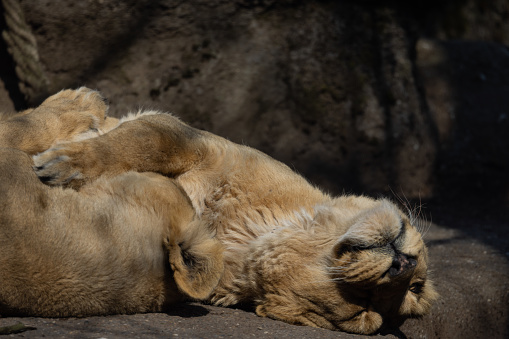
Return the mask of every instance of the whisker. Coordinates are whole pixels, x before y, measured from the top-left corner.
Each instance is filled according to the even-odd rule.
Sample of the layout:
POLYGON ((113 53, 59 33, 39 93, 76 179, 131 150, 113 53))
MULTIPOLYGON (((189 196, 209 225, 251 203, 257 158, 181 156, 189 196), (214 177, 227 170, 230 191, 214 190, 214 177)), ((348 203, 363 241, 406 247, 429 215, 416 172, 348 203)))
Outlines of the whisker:
POLYGON ((340 267, 342 268, 332 269, 328 269, 329 272, 326 272, 326 274, 332 274, 340 272, 344 272, 348 267, 340 267))
POLYGON ((414 211, 418 211, 417 212, 416 218, 419 219, 421 215, 422 211, 422 208, 423 206, 420 194, 419 192, 419 203, 416 207, 415 205, 414 211))
POLYGON ((302 284, 304 285, 308 285, 318 283, 335 282, 342 282, 346 281, 346 279, 337 277, 339 278, 335 278, 324 280, 316 280, 305 283, 302 284))
POLYGON ((340 263, 351 264, 355 262, 357 262, 360 260, 348 260, 334 259, 335 262, 338 262, 339 260, 340 263))
POLYGON ((424 220, 424 228, 422 233, 421 231, 421 238, 422 236, 423 240, 429 231, 432 225, 432 218, 430 215, 430 221, 424 220))
POLYGON ((332 270, 340 268, 347 268, 351 266, 334 266, 332 267, 327 267, 327 269, 332 270))
POLYGON ((423 208, 425 205, 421 203, 418 207, 419 207, 419 212, 418 210, 417 218, 414 225, 416 229, 421 235, 422 238, 425 239, 424 238, 429 231, 432 225, 431 216, 430 217, 430 221, 427 220, 427 215, 423 212, 423 208))
MULTIPOLYGON (((421 199, 419 205, 413 207, 409 200, 403 192, 400 194, 404 197, 403 198, 398 194, 391 188, 390 189, 391 191, 398 201, 406 211, 408 215, 411 224, 414 225, 416 224, 417 220, 421 213, 421 205, 422 207, 421 199)), ((420 200, 420 195, 419 198, 420 200)))

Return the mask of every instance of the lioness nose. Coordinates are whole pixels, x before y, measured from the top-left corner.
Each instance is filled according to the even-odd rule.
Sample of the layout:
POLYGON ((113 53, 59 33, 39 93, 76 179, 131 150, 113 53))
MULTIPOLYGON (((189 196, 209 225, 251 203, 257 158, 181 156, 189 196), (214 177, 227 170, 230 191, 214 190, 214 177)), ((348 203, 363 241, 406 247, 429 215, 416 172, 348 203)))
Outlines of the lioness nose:
POLYGON ((389 270, 389 274, 392 276, 396 276, 401 274, 409 270, 414 268, 416 266, 417 262, 414 258, 410 258, 404 254, 400 253, 398 253, 393 260, 391 268, 389 270))

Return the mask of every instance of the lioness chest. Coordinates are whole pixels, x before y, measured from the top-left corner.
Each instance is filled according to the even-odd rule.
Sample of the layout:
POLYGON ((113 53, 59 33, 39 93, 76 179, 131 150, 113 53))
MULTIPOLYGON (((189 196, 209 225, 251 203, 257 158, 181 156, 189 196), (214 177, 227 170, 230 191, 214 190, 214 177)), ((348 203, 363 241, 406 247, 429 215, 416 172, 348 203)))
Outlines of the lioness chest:
POLYGON ((233 156, 227 153, 216 159, 222 159, 211 166, 194 169, 179 176, 177 180, 189 196, 196 211, 200 218, 207 220, 210 227, 216 231, 218 239, 236 233, 240 241, 247 241, 267 232, 280 225, 286 220, 294 218, 296 214, 304 212, 311 213, 315 205, 327 198, 322 193, 312 186, 304 179, 279 162, 255 150, 240 146, 242 153, 236 148, 233 156))

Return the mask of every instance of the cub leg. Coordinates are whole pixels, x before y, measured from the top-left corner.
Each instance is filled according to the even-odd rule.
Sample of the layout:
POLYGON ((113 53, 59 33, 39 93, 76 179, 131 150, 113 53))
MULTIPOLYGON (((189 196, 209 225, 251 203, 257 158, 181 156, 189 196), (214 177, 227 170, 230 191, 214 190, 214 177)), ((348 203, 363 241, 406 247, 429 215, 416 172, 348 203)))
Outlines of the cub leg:
POLYGON ((197 218, 190 202, 182 189, 172 179, 164 178, 168 182, 166 186, 172 185, 174 186, 158 190, 150 195, 150 201, 153 207, 153 197, 162 202, 159 206, 164 209, 169 230, 164 238, 164 245, 169 254, 169 262, 173 272, 173 277, 180 291, 194 299, 202 300, 207 298, 217 286, 224 271, 223 248, 220 242, 214 238, 206 222, 197 218), (188 219, 191 213, 193 218, 188 219))
POLYGON ((180 292, 194 299, 206 299, 217 285, 223 273, 223 248, 220 242, 215 239, 206 222, 197 217, 188 197, 180 186, 173 180, 155 173, 143 173, 130 172, 111 178, 102 178, 84 187, 79 194, 88 195, 94 195, 98 187, 112 187, 115 193, 119 195, 121 199, 131 199, 137 207, 152 211, 161 218, 163 225, 162 243, 168 255, 168 260, 173 272, 173 278, 180 292))
POLYGON ((131 170, 139 172, 156 172, 170 176, 177 176, 197 166, 202 162, 211 150, 209 146, 211 139, 219 139, 208 133, 193 128, 183 123, 178 119, 168 114, 156 114, 151 113, 140 115, 137 119, 126 121, 106 134, 79 142, 67 143, 48 150, 34 158, 38 176, 47 183, 53 185, 68 185, 76 188, 104 174, 112 176, 131 170), (206 137, 209 143, 203 142, 206 137))
POLYGON ((77 90, 64 90, 48 98, 37 108, 25 111, 10 118, 0 121, 0 146, 19 149, 29 154, 35 154, 46 150, 56 143, 72 139, 85 132, 94 131, 97 135, 106 122, 105 114, 108 108, 104 100, 98 92, 83 87, 77 90))
POLYGON ((208 229, 206 222, 195 218, 192 222, 186 225, 185 229, 180 228, 180 232, 174 232, 172 237, 165 237, 164 244, 169 253, 169 261, 174 274, 174 279, 180 291, 194 299, 203 300, 209 297, 218 284, 224 272, 223 248, 220 242, 216 239, 214 239, 212 234, 208 229))

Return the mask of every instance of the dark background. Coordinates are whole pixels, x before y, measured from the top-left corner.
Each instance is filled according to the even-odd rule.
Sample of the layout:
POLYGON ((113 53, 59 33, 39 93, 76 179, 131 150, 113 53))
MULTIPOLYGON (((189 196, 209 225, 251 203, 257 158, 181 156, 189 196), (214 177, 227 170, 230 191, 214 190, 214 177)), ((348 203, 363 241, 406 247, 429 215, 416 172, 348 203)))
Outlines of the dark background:
POLYGON ((194 126, 259 149, 282 161, 331 194, 351 193, 388 196, 418 207, 425 205, 424 215, 434 220, 429 232, 429 246, 437 277, 441 281, 443 301, 421 331, 428 336, 450 337, 480 333, 503 337, 509 335, 508 321, 509 191, 509 0, 421 1, 379 1, 203 0, 199 1, 93 0, 68 2, 43 0, 3 1, 4 17, 0 21, 3 31, 13 32, 8 17, 9 2, 19 3, 18 16, 36 43, 38 71, 23 71, 22 63, 33 56, 18 57, 5 37, 0 43, 0 108, 7 113, 38 104, 43 98, 64 88, 86 86, 100 90, 110 101, 110 115, 121 116, 141 108, 172 112, 194 126), (479 273, 482 280, 464 279, 479 273))

